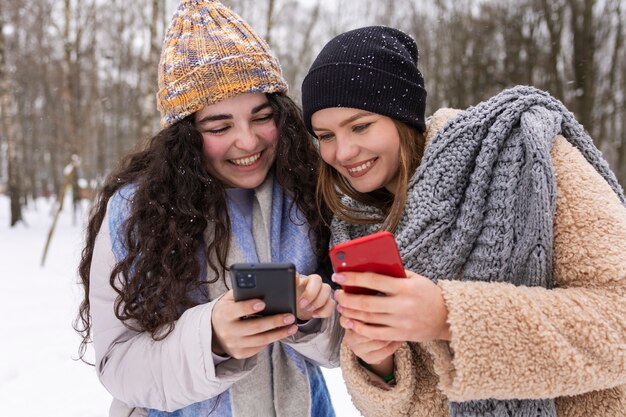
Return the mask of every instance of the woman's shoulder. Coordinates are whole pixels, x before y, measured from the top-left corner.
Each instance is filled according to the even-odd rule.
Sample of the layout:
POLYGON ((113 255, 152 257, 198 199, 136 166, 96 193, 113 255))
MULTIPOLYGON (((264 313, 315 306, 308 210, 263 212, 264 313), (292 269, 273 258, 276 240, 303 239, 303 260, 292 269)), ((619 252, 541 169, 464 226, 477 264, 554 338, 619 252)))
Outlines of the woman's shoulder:
POLYGON ((135 193, 138 187, 134 184, 126 184, 115 192, 111 197, 108 203, 107 214, 109 218, 126 217, 130 211, 135 193))
POLYGON ((123 227, 130 214, 133 200, 137 188, 135 184, 127 184, 116 191, 109 200, 107 210, 106 218, 109 234, 109 238, 112 244, 113 251, 118 260, 122 258, 125 254, 125 247, 123 244, 123 227))
POLYGON ((432 115, 426 120, 426 144, 428 145, 442 128, 445 126, 447 122, 455 117, 463 111, 459 109, 447 108, 440 108, 432 115))
POLYGON ((561 135, 557 135, 554 139, 550 153, 559 191, 559 195, 585 195, 587 199, 602 201, 602 205, 615 205, 621 209, 622 205, 617 194, 612 189, 610 185, 577 148, 561 135))

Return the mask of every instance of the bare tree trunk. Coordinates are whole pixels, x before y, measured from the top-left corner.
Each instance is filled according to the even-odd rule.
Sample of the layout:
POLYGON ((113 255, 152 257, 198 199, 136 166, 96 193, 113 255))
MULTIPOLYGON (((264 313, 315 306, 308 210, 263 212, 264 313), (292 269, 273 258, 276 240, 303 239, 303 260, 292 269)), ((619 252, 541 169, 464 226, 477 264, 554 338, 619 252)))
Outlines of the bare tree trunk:
POLYGON ((577 114, 580 123, 589 131, 593 134, 592 130, 596 127, 592 124, 593 118, 593 111, 595 104, 595 89, 596 85, 594 76, 596 43, 593 10, 595 4, 595 0, 568 0, 571 10, 571 28, 573 36, 573 59, 572 66, 574 70, 574 80, 577 114))
MULTIPOLYGON (((618 173, 618 178, 623 188, 626 189, 626 138, 624 138, 625 134, 624 130, 626 129, 626 111, 622 111, 621 125, 622 131, 620 147, 618 157, 617 169, 618 173)), ((626 77, 622 77, 622 91, 626 91, 626 77)))
MULTIPOLYGON (((59 83, 58 78, 59 68, 58 61, 51 65, 42 58, 39 72, 40 71, 41 76, 39 77, 43 99, 48 109, 45 119, 45 123, 40 123, 40 130, 47 132, 45 137, 46 143, 43 154, 48 160, 39 167, 40 171, 47 171, 45 175, 47 186, 45 190, 45 195, 59 195, 62 185, 62 179, 59 175, 63 165, 59 156, 64 153, 63 151, 65 136, 62 130, 64 126, 61 115, 62 111, 62 95, 58 94, 58 87, 59 83)), ((36 34, 37 48, 41 51, 42 57, 50 54, 52 41, 43 34, 50 28, 44 27, 41 33, 36 34)), ((39 14, 47 14, 48 10, 39 10, 39 14)), ((39 16, 37 20, 42 20, 39 16)))
POLYGON ((25 145, 26 149, 35 150, 34 152, 26 152, 22 153, 23 157, 23 164, 25 173, 24 177, 26 181, 23 188, 25 198, 28 202, 28 199, 35 200, 40 193, 39 186, 37 179, 37 161, 39 153, 35 151, 40 148, 39 143, 39 139, 37 135, 33 133, 37 125, 36 123, 34 109, 31 108, 28 114, 28 125, 22 125, 22 131, 21 136, 25 145), (26 138, 28 135, 28 144, 26 144, 26 138))
MULTIPOLYGON (((78 116, 80 84, 80 66, 81 62, 79 50, 80 40, 82 32, 82 28, 77 28, 75 37, 73 41, 70 38, 70 28, 72 20, 72 9, 71 0, 64 0, 64 60, 65 80, 63 88, 64 104, 64 108, 68 123, 67 126, 68 131, 67 146, 68 161, 73 160, 75 155, 80 155, 78 151, 78 136, 79 126, 78 116), (76 53, 76 58, 74 63, 72 59, 72 52, 76 53)), ((77 208, 80 195, 77 176, 74 176, 74 181, 72 185, 73 194, 73 207, 77 208)))
MULTIPOLYGON (((616 127, 620 123, 617 115, 614 115, 613 126, 613 140, 620 138, 617 147, 617 152, 616 173, 622 187, 626 188, 626 98, 622 97, 621 100, 622 105, 621 130, 616 127)), ((622 10, 618 1, 617 11, 618 17, 618 32, 616 35, 620 42, 616 41, 613 65, 617 65, 616 75, 621 72, 621 92, 626 91, 626 76, 624 76, 624 65, 626 65, 626 53, 622 46, 624 41, 624 31, 622 10), (618 65, 621 61, 621 66, 618 65), (621 57, 619 54, 621 51, 621 57)), ((620 88, 618 83, 615 91, 620 88)), ((615 92, 612 97, 614 98, 615 92)))
POLYGON ((98 142, 100 137, 99 133, 101 106, 98 100, 99 96, 99 82, 97 49, 98 43, 98 30, 101 23, 98 17, 95 5, 95 0, 91 0, 94 2, 90 6, 88 23, 91 29, 89 35, 88 47, 87 51, 89 70, 87 88, 88 95, 86 105, 82 106, 81 117, 84 121, 82 130, 84 139, 80 141, 79 151, 83 162, 81 176, 85 181, 85 188, 81 190, 79 197, 81 199, 86 198, 91 199, 92 194, 91 189, 92 180, 95 176, 94 169, 95 163, 93 162, 94 158, 97 154, 94 150, 94 144, 98 142), (85 132, 92 133, 86 136, 85 132))
POLYGON ((64 168, 64 177, 63 186, 57 200, 57 209, 50 229, 48 233, 42 257, 41 262, 41 266, 44 267, 52 237, 55 229, 61 212, 62 212, 65 198, 65 194, 72 186, 76 182, 75 180, 78 164, 78 160, 74 159, 64 168))
POLYGON ((63 88, 63 101, 65 114, 67 118, 68 138, 68 153, 71 155, 76 153, 77 129, 77 124, 75 108, 75 95, 76 83, 80 80, 76 80, 74 72, 74 67, 72 64, 72 50, 73 43, 70 39, 71 11, 71 0, 64 0, 64 70, 65 78, 63 88))
MULTIPOLYGON (((115 49, 117 53, 116 59, 115 78, 115 93, 114 91, 115 100, 113 101, 115 108, 123 108, 124 104, 125 104, 122 99, 123 93, 122 87, 123 83, 123 77, 126 54, 125 53, 128 47, 125 43, 129 42, 123 42, 122 35, 126 26, 130 22, 130 18, 124 13, 119 13, 119 20, 117 23, 117 29, 120 37, 118 38, 119 42, 115 49)), ((113 153, 116 157, 124 152, 124 128, 123 123, 126 122, 121 120, 114 123, 115 134, 114 138, 115 142, 115 149, 113 153)), ((116 8, 121 6, 115 1, 116 8)), ((114 113, 115 116, 120 113, 114 113)))
POLYGON ((7 143, 8 151, 8 190, 10 198, 11 214, 10 226, 13 226, 22 220, 21 204, 22 190, 18 166, 19 168, 15 136, 17 131, 13 122, 14 118, 9 115, 12 106, 11 105, 14 101, 11 96, 11 93, 6 56, 7 52, 4 31, 4 10, 0 9, 0 112, 2 116, 2 132, 4 132, 7 143))
POLYGON ((157 80, 157 73, 160 48, 157 37, 160 11, 164 6, 163 0, 152 0, 152 10, 150 24, 148 57, 145 62, 143 71, 148 81, 142 84, 146 91, 141 104, 140 131, 140 138, 147 138, 152 134, 155 111, 154 112, 155 95, 157 80))
POLYGON ((541 4, 543 12, 543 16, 546 22, 550 38, 549 68, 546 68, 548 77, 548 83, 551 94, 564 101, 563 85, 558 67, 559 61, 559 56, 561 52, 561 38, 563 26, 563 6, 559 0, 541 0, 541 4))
POLYGON ((267 22, 266 27, 265 41, 271 46, 272 45, 271 40, 271 33, 273 25, 273 14, 275 5, 275 1, 273 0, 268 0, 267 22))
MULTIPOLYGON (((613 146, 617 141, 617 133, 616 122, 617 124, 616 112, 618 112, 618 104, 616 94, 619 89, 617 82, 617 74, 619 66, 620 54, 623 46, 622 21, 620 1, 616 1, 615 12, 617 19, 617 25, 611 58, 607 84, 602 92, 601 100, 604 105, 601 115, 598 139, 604 142, 610 142, 613 146)), ((616 160, 610 160, 611 164, 616 160)))

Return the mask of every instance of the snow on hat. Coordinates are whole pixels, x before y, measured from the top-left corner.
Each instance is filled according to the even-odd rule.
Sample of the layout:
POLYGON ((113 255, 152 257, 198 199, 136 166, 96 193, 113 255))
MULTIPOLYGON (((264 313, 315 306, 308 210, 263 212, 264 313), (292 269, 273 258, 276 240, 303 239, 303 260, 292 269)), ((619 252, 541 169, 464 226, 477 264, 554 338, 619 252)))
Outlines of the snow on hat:
POLYGON ((371 26, 349 31, 337 36, 327 43, 313 63, 302 83, 302 100, 304 121, 308 129, 312 134, 311 117, 318 110, 335 107, 347 107, 360 109, 387 116, 416 127, 421 131, 425 130, 425 110, 426 92, 422 75, 417 67, 418 53, 415 41, 407 34, 399 30, 382 26, 371 26))

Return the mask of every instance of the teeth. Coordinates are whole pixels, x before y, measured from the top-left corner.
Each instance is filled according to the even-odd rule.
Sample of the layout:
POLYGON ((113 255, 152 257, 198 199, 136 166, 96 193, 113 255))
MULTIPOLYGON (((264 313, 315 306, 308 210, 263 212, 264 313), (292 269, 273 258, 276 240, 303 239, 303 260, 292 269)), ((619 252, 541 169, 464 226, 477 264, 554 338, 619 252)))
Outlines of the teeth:
POLYGON ((232 159, 231 162, 239 166, 247 166, 251 165, 257 161, 260 157, 262 153, 258 153, 254 155, 249 157, 238 159, 232 159))
POLYGON ((362 171, 370 167, 374 162, 375 161, 371 160, 363 164, 349 169, 347 170, 351 173, 354 173, 362 171))

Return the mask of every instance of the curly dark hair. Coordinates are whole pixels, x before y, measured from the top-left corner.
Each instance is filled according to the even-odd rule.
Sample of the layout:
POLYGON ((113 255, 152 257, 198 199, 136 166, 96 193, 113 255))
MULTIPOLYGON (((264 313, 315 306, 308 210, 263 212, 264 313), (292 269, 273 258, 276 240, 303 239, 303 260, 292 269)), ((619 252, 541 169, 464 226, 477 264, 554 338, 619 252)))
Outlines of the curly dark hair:
MULTIPOLYGON (((150 139, 144 149, 129 154, 107 178, 91 210, 86 233, 86 241, 79 266, 79 274, 84 294, 73 328, 82 336, 78 355, 83 359, 92 335, 89 298, 91 266, 96 238, 106 213, 108 203, 112 196, 124 186, 133 185, 134 192, 129 215, 124 225, 124 241, 128 256, 116 264, 111 273, 109 283, 118 295, 114 308, 116 317, 133 330, 150 332, 154 340, 164 339, 173 329, 175 322, 186 309, 203 302, 193 295, 225 274, 231 230, 226 206, 224 186, 206 171, 203 153, 203 137, 196 128, 192 115, 165 129, 150 139), (196 253, 205 244, 206 258, 215 278, 209 281, 200 276, 202 267, 196 253), (203 234, 210 222, 213 227, 213 240, 203 243, 203 234)), ((316 253, 320 263, 326 264, 329 233, 327 225, 331 213, 325 207, 320 212, 314 200, 319 162, 318 152, 302 121, 301 110, 287 95, 277 93, 267 95, 279 133, 274 171, 275 178, 283 188, 292 194, 293 202, 304 215, 308 222, 312 239, 316 242, 316 253)))

